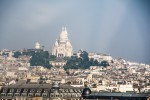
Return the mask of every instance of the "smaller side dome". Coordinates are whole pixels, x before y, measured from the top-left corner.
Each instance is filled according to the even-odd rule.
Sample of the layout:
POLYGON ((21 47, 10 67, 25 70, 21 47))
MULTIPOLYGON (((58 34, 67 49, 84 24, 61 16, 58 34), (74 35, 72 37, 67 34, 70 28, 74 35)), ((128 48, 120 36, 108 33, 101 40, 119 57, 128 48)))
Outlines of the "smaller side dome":
POLYGON ((35 49, 40 49, 40 44, 41 43, 37 42, 35 44, 35 49))
POLYGON ((55 46, 58 46, 59 45, 57 40, 56 38, 55 46))
POLYGON ((90 88, 86 87, 87 88, 84 88, 82 93, 82 97, 85 97, 85 99, 87 95, 88 97, 91 93, 91 92, 90 88))
POLYGON ((66 44, 67 47, 71 47, 71 44, 68 40, 66 44))

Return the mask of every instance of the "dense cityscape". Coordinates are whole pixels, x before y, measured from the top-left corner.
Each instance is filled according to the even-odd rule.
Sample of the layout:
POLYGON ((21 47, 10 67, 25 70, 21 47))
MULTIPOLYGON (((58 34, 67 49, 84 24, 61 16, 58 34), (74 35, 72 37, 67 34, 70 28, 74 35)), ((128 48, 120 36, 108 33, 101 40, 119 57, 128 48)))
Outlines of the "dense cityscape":
MULTIPOLYGON (((103 93, 107 92, 108 93, 135 93, 139 94, 146 93, 144 94, 150 93, 150 65, 142 63, 127 61, 122 58, 114 58, 110 55, 100 53, 90 52, 81 49, 77 52, 73 52, 73 47, 68 37, 68 33, 66 27, 63 27, 59 37, 51 48, 53 50, 45 50, 44 46, 41 45, 40 42, 36 42, 34 48, 26 49, 14 50, 10 50, 6 49, 0 50, 0 85, 1 93, 0 98, 4 100, 5 99, 24 100, 28 97, 30 99, 40 100, 44 98, 52 100, 62 99, 67 100, 77 100, 81 99, 81 95, 84 90, 83 90, 86 86, 93 92, 103 93)), ((108 100, 119 100, 117 99, 112 99, 112 98, 108 100)), ((140 100, 145 100, 144 98, 140 100)))

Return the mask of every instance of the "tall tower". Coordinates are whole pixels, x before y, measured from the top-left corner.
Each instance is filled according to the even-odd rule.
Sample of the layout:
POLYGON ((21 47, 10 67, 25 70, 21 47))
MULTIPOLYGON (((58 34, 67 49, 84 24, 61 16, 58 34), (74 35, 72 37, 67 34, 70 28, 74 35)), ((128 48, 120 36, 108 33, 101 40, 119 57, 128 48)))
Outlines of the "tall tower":
POLYGON ((57 56, 58 57, 71 57, 73 53, 73 49, 71 44, 68 38, 68 35, 66 27, 62 27, 62 30, 58 39, 56 39, 56 41, 53 47, 52 54, 53 55, 57 56))

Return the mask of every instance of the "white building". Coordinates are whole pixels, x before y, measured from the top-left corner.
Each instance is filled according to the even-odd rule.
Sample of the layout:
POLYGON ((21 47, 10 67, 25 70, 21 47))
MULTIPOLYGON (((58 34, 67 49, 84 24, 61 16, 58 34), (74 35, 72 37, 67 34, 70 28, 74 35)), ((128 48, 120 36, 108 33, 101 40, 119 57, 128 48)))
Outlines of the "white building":
POLYGON ((6 77, 9 77, 16 78, 17 76, 14 71, 9 71, 7 72, 6 73, 6 77))
POLYGON ((114 59, 109 55, 103 54, 91 53, 89 53, 88 56, 91 60, 93 57, 93 59, 98 61, 99 62, 104 61, 102 60, 110 61, 114 59))
POLYGON ((118 87, 120 92, 121 92, 134 91, 133 86, 132 84, 127 84, 123 85, 119 85, 119 87, 118 87))
POLYGON ((39 42, 36 42, 35 45, 35 49, 41 49, 41 46, 39 42))
POLYGON ((62 28, 62 31, 59 38, 57 39, 56 40, 56 41, 53 48, 52 53, 52 55, 54 55, 58 57, 71 57, 73 53, 73 49, 71 44, 68 38, 68 34, 66 28, 62 28))

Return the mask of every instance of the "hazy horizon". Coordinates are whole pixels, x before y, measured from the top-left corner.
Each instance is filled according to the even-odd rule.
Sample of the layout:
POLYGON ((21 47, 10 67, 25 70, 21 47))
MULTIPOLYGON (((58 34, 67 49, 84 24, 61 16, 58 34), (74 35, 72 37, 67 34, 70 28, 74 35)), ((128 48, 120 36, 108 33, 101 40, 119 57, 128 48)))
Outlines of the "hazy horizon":
POLYGON ((6 48, 11 50, 15 49, 16 50, 26 48, 26 49, 30 48, 34 48, 35 42, 40 42, 40 44, 45 46, 45 49, 50 51, 56 40, 59 36, 62 27, 66 25, 69 37, 69 38, 73 47, 74 51, 81 49, 91 52, 109 54, 113 57, 118 58, 122 58, 126 60, 131 61, 143 63, 150 64, 150 41, 149 43, 150 35, 150 0, 112 0, 114 1, 106 0, 66 0, 62 1, 58 0, 31 0, 33 1, 27 0, 22 1, 18 0, 10 0, 12 1, 5 0, 1 0, 0 3, 0 50, 6 48))

